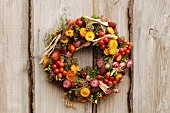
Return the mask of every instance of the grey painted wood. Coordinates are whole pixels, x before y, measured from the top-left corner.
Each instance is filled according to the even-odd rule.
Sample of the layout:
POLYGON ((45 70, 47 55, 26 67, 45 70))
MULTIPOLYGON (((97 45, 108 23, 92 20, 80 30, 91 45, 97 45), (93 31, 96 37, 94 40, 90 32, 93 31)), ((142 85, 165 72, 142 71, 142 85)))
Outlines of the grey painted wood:
MULTIPOLYGON (((54 28, 52 27, 57 26, 56 22, 59 22, 59 18, 64 14, 71 15, 66 18, 73 19, 83 16, 81 15, 85 15, 89 16, 92 15, 92 1, 90 0, 85 0, 87 1, 81 0, 51 0, 47 1, 35 0, 37 1, 33 1, 33 13, 34 17, 33 24, 34 46, 35 66, 35 98, 34 109, 35 113, 69 113, 91 113, 92 111, 92 105, 90 102, 85 104, 81 103, 75 103, 76 107, 76 109, 66 107, 65 102, 64 96, 63 94, 64 90, 60 87, 45 80, 45 74, 43 71, 42 67, 38 64, 43 53, 44 46, 43 41, 45 33, 50 29, 48 28, 54 28)), ((78 56, 80 62, 80 66, 91 65, 92 65, 92 49, 87 49, 76 54, 76 56, 78 56)))
POLYGON ((134 5, 134 11, 133 34, 134 38, 133 39, 135 44, 134 49, 134 95, 133 99, 134 113, 169 113, 170 111, 170 75, 169 77, 170 69, 170 1, 168 0, 135 0, 134 5))
POLYGON ((27 113, 29 112, 28 91, 28 83, 27 64, 28 56, 27 52, 28 48, 28 1, 26 0, 19 0, 15 1, 11 0, 1 0, 0 3, 0 40, 1 38, 0 45, 0 113, 27 113))
MULTIPOLYGON (((130 39, 129 38, 128 23, 128 14, 129 0, 96 0, 96 14, 99 15, 103 15, 107 17, 111 20, 117 23, 117 25, 118 31, 120 36, 125 36, 126 40, 130 39)), ((97 106, 97 113, 113 113, 111 112, 118 113, 128 113, 128 100, 127 102, 129 87, 129 77, 127 73, 124 78, 124 82, 119 85, 119 90, 120 88, 121 92, 116 94, 111 95, 105 100, 101 100, 99 104, 97 106)))

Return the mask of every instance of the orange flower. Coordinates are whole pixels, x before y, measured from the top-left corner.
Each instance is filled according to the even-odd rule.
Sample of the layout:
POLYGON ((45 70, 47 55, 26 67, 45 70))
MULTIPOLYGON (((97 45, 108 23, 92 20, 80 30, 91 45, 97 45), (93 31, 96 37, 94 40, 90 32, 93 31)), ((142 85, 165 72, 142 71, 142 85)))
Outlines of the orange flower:
POLYGON ((107 55, 109 55, 109 49, 107 48, 104 49, 104 54, 107 55))
POLYGON ((80 91, 81 96, 84 97, 89 97, 90 93, 91 93, 89 88, 82 88, 80 91))
POLYGON ((72 81, 78 78, 76 74, 73 72, 75 71, 69 70, 67 72, 66 78, 71 81, 72 81))
POLYGON ((67 30, 65 33, 66 36, 72 37, 74 35, 74 31, 72 30, 67 30))
POLYGON ((88 33, 87 31, 85 38, 87 41, 91 41, 95 38, 95 34, 91 31, 89 31, 88 33))
POLYGON ((69 39, 68 37, 62 37, 61 39, 60 37, 60 42, 63 43, 68 43, 69 39))
POLYGON ((107 30, 109 34, 114 34, 114 31, 112 27, 107 27, 107 30))
POLYGON ((85 37, 87 32, 86 28, 82 28, 81 27, 80 32, 81 37, 85 37))
POLYGON ((81 71, 80 70, 79 66, 73 65, 71 67, 72 72, 73 70, 75 74, 77 71, 81 71))

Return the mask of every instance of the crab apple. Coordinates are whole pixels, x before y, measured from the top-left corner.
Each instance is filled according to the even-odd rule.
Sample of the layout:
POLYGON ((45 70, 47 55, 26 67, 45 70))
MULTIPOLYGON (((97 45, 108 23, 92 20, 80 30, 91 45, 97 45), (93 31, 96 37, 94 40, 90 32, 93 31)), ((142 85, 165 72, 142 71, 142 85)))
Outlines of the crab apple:
POLYGON ((86 78, 87 74, 85 71, 81 70, 80 73, 80 75, 83 77, 81 78, 86 78))
POLYGON ((116 23, 112 22, 108 22, 108 26, 113 28, 114 30, 116 26, 116 23))
POLYGON ((51 58, 55 61, 61 60, 60 59, 60 55, 59 50, 58 52, 57 50, 53 52, 51 56, 51 58))
POLYGON ((125 41, 121 38, 119 38, 117 39, 118 43, 125 43, 125 41))
POLYGON ((63 68, 59 68, 59 70, 61 73, 65 70, 63 68))
POLYGON ((120 77, 119 76, 115 76, 115 79, 118 83, 120 79, 120 77))
POLYGON ((109 41, 109 39, 107 38, 105 38, 103 39, 104 43, 108 43, 109 41))
POLYGON ((132 50, 132 46, 131 45, 126 48, 131 51, 132 50))
POLYGON ((97 79, 101 80, 102 78, 102 76, 98 74, 96 77, 97 79))
POLYGON ((115 79, 112 83, 114 84, 112 85, 116 85, 117 83, 117 81, 115 79))
POLYGON ((71 81, 67 79, 65 79, 63 83, 63 87, 66 88, 70 88, 71 86, 71 81))
POLYGON ((130 42, 128 41, 126 41, 126 45, 129 46, 130 46, 130 42))
POLYGON ((105 76, 106 79, 109 79, 110 78, 110 74, 108 73, 106 73, 105 76))
POLYGON ((72 81, 71 83, 71 87, 74 88, 76 87, 76 84, 72 81))
POLYGON ((103 31, 101 31, 97 34, 99 34, 99 37, 101 37, 105 36, 105 32, 103 31))
POLYGON ((123 48, 119 48, 119 53, 123 53, 124 51, 124 49, 123 48))
POLYGON ((101 45, 100 48, 102 50, 103 50, 107 47, 105 45, 101 45))
POLYGON ((62 61, 59 65, 60 68, 64 68, 64 63, 62 61))
POLYGON ((61 61, 58 61, 55 63, 58 67, 60 65, 61 61))
POLYGON ((101 75, 106 73, 107 72, 106 68, 101 68, 99 72, 100 72, 101 75))
POLYGON ((109 80, 105 78, 103 81, 105 84, 109 84, 108 83, 109 80))
POLYGON ((98 43, 100 46, 103 45, 104 45, 104 41, 103 40, 99 40, 98 43))
POLYGON ((83 25, 83 21, 80 19, 79 18, 76 22, 76 25, 80 27, 83 25))
POLYGON ((73 53, 74 52, 76 51, 76 47, 72 44, 69 44, 68 47, 69 52, 73 53))
POLYGON ((108 79, 111 81, 115 80, 114 79, 114 77, 112 76, 108 79))
POLYGON ((125 52, 126 54, 130 54, 130 50, 127 49, 125 52))
POLYGON ((64 70, 62 73, 63 76, 66 76, 67 75, 67 71, 64 70))
POLYGON ((112 81, 108 81, 108 84, 106 85, 111 86, 113 85, 112 81))
POLYGON ((96 79, 91 79, 90 82, 91 87, 98 87, 99 85, 99 81, 96 79))
POLYGON ((59 74, 60 70, 59 72, 59 69, 54 69, 54 72, 55 74, 59 74))
POLYGON ((58 74, 57 75, 58 78, 62 78, 62 74, 60 73, 58 74))
POLYGON ((53 70, 57 68, 57 65, 55 64, 53 64, 52 67, 53 70))
POLYGON ((94 94, 100 91, 100 88, 98 87, 94 88, 91 88, 91 93, 94 94))
POLYGON ((114 57, 115 61, 120 62, 122 60, 123 56, 121 53, 117 53, 114 57))

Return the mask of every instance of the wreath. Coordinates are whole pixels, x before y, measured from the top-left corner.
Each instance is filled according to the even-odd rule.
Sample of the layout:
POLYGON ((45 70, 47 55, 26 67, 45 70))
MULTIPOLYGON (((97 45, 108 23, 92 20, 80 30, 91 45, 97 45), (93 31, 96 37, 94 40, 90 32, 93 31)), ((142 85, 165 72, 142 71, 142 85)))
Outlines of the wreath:
POLYGON ((104 98, 113 93, 118 93, 119 91, 117 87, 123 80, 125 74, 125 70, 132 66, 132 61, 130 55, 132 48, 132 43, 128 41, 125 41, 124 37, 120 37, 116 28, 116 24, 114 22, 110 21, 104 16, 99 17, 93 16, 92 17, 82 16, 83 17, 72 20, 62 19, 61 27, 56 30, 52 33, 47 35, 45 39, 45 51, 42 57, 41 63, 43 64, 44 71, 47 72, 47 79, 50 81, 54 81, 60 83, 61 87, 65 89, 64 95, 66 96, 66 104, 69 106, 73 106, 72 102, 76 100, 80 102, 85 102, 90 101, 97 104, 99 99, 104 98), (96 62, 94 67, 87 66, 82 68, 79 67, 78 59, 72 55, 76 52, 88 46, 95 46, 99 52, 99 57, 96 62))

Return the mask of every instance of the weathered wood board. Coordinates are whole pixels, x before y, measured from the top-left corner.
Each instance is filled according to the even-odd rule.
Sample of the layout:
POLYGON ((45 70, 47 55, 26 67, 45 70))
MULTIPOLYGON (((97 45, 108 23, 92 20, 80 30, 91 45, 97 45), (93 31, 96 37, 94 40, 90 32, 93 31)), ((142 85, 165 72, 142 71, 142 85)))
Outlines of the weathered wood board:
MULTIPOLYGON (((64 94, 63 95, 64 90, 56 85, 49 82, 45 79, 46 77, 45 72, 43 72, 41 65, 38 64, 43 53, 44 46, 43 41, 45 33, 51 28, 55 27, 56 26, 52 26, 57 22, 55 21, 59 22, 59 18, 63 15, 67 15, 67 18, 72 19, 80 17, 83 15, 88 15, 88 16, 92 15, 92 1, 90 0, 85 0, 87 1, 81 0, 51 0, 47 1, 35 0, 37 1, 33 1, 33 12, 34 18, 33 22, 34 36, 34 46, 35 66, 35 104, 34 109, 35 113, 67 113, 65 112, 74 113, 91 113, 92 111, 92 105, 90 102, 85 104, 80 104, 82 103, 76 104, 75 102, 76 109, 66 107, 65 103, 64 94)), ((80 62, 80 66, 91 65, 92 67, 92 56, 93 58, 92 50, 90 47, 88 50, 82 51, 77 54, 78 58, 80 62)))
POLYGON ((134 51, 133 55, 134 57, 134 93, 133 103, 134 113, 169 113, 170 111, 170 75, 169 77, 170 69, 170 1, 168 0, 135 0, 134 3, 134 15, 133 28, 134 51))
POLYGON ((28 80, 27 67, 28 55, 28 1, 26 0, 14 0, 16 1, 10 0, 1 0, 0 3, 0 40, 1 38, 0 45, 0 113, 29 113, 29 101, 28 96, 29 98, 28 85, 29 85, 28 80))
MULTIPOLYGON (((125 36, 126 40, 130 39, 129 38, 128 23, 128 12, 129 0, 118 0, 120 1, 114 0, 106 0, 108 1, 102 0, 96 0, 96 14, 99 15, 103 15, 107 17, 111 20, 117 23, 117 29, 119 33, 120 36, 125 36)), ((97 106, 97 113, 113 113, 111 112, 118 113, 128 113, 128 100, 127 102, 129 87, 129 77, 127 73, 124 78, 124 82, 120 84, 118 88, 121 90, 120 93, 116 94, 114 94, 110 96, 105 100, 101 100, 99 104, 97 106)))

